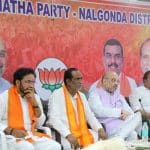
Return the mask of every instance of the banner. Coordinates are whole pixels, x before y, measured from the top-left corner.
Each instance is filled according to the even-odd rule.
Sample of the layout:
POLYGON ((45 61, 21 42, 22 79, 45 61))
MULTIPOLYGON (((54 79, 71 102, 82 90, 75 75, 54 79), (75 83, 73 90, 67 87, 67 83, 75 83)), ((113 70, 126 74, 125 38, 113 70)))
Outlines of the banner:
MULTIPOLYGON (((0 36, 5 40, 7 51, 7 65, 4 77, 12 82, 13 72, 19 67, 31 67, 35 69, 37 74, 39 86, 50 94, 55 89, 59 88, 59 82, 61 85, 62 79, 62 74, 67 67, 76 67, 83 73, 83 83, 85 88, 89 88, 91 84, 101 76, 104 71, 103 52, 103 48, 106 41, 112 38, 119 40, 123 48, 123 67, 122 72, 134 79, 139 85, 142 81, 143 72, 141 68, 140 55, 140 48, 143 41, 150 37, 150 7, 142 5, 114 3, 112 2, 97 2, 96 0, 92 2, 86 1, 51 0, 0 0, 0 36), (60 75, 57 79, 53 79, 57 77, 56 72, 60 75), (45 70, 47 76, 45 78, 45 70)), ((42 99, 47 100, 46 96, 42 97, 40 93, 42 99)))

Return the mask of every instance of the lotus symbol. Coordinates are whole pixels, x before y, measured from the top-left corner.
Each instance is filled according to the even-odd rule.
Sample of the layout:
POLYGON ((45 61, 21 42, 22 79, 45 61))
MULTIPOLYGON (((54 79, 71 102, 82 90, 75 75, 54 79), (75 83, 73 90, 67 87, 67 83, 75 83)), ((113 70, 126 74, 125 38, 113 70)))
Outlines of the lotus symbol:
POLYGON ((52 69, 51 67, 50 72, 48 69, 44 68, 44 70, 39 68, 38 69, 39 75, 39 79, 42 84, 42 88, 49 90, 52 92, 56 89, 58 89, 62 86, 63 80, 65 69, 62 69, 62 70, 59 68, 54 71, 53 67, 52 69))

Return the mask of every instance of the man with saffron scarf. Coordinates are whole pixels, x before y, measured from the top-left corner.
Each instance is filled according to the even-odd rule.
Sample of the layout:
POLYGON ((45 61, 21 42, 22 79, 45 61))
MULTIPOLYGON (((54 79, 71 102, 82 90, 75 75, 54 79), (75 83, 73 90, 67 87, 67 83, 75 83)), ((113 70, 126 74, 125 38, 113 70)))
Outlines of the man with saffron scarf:
POLYGON ((135 130, 140 124, 141 120, 141 116, 139 112, 134 114, 134 113, 129 106, 122 95, 120 93, 117 88, 119 83, 119 78, 117 74, 117 73, 110 71, 106 72, 102 78, 101 83, 101 88, 97 88, 90 93, 89 98, 89 104, 91 108, 95 114, 100 123, 103 123, 106 129, 107 136, 109 137, 113 137, 117 136, 121 137, 121 138, 129 141, 132 140, 136 140, 137 138, 137 134, 135 130))
POLYGON ((17 142, 16 145, 16 150, 42 150, 44 146, 44 150, 60 150, 61 148, 59 144, 51 139, 48 135, 43 133, 43 134, 36 131, 36 127, 41 127, 45 120, 45 117, 43 113, 42 106, 40 100, 40 98, 35 94, 34 89, 35 78, 36 76, 33 69, 29 68, 19 68, 14 74, 13 82, 13 86, 1 94, 0 95, 0 130, 4 131, 6 135, 11 135, 15 137, 17 142))
MULTIPOLYGON (((125 97, 129 97, 129 96, 133 90, 137 87, 135 80, 129 77, 122 72, 123 66, 124 57, 123 56, 123 48, 120 42, 116 39, 108 39, 104 45, 103 52, 103 58, 104 70, 105 72, 109 71, 113 71, 117 73, 119 75, 120 81, 119 85, 118 87, 121 94, 125 97)), ((90 86, 90 91, 95 88, 97 87, 101 87, 101 76, 100 79, 93 83, 91 87, 90 86)))
POLYGON ((64 86, 54 92, 51 96, 49 102, 49 113, 48 113, 50 125, 58 131, 61 135, 61 143, 63 146, 64 150, 70 150, 71 148, 72 147, 76 149, 80 147, 85 147, 93 143, 99 139, 106 139, 106 135, 101 125, 97 120, 94 115, 89 108, 87 100, 84 94, 80 92, 79 91, 82 86, 82 74, 75 68, 69 68, 69 69, 65 71, 64 78, 64 86), (88 123, 92 129, 90 130, 88 129, 87 124, 88 123))

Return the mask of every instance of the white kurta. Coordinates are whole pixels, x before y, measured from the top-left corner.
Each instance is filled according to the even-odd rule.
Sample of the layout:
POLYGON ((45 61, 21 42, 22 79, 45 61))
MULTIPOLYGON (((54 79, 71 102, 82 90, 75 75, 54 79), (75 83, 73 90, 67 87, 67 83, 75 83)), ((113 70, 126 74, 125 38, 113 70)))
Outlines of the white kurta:
POLYGON ((1 93, 10 88, 11 84, 6 80, 4 78, 0 77, 0 93, 1 93))
MULTIPOLYGON (((68 120, 66 110, 65 98, 63 90, 63 88, 59 88, 61 89, 56 90, 51 96, 49 100, 49 110, 48 114, 49 118, 48 122, 50 123, 52 127, 56 129, 61 135, 64 139, 68 134, 71 134, 71 130, 70 132, 69 127, 68 120)), ((102 128, 101 124, 98 122, 93 113, 89 107, 87 100, 84 94, 80 92, 79 91, 81 98, 82 102, 83 102, 84 109, 86 117, 88 123, 95 132, 97 132, 99 128, 102 128)), ((76 103, 74 98, 70 95, 70 97, 72 101, 73 105, 76 111, 75 103, 76 103)))
POLYGON ((110 130, 109 129, 108 135, 109 137, 118 136, 119 136, 124 139, 130 140, 134 140, 138 137, 136 137, 136 132, 133 131, 139 126, 137 125, 139 125, 141 121, 141 117, 139 113, 135 114, 133 112, 127 103, 122 95, 119 94, 119 92, 115 91, 117 92, 113 93, 117 95, 118 93, 119 95, 116 97, 120 99, 121 105, 123 107, 119 108, 118 107, 111 105, 113 106, 105 106, 102 101, 106 101, 110 103, 109 101, 112 101, 115 96, 110 97, 108 92, 103 92, 102 94, 106 95, 104 100, 101 99, 102 95, 98 95, 100 94, 95 90, 90 91, 89 100, 89 104, 91 108, 95 114, 96 116, 99 120, 100 121, 105 118, 106 119, 112 118, 112 121, 110 122, 109 120, 109 125, 112 122, 113 125, 113 118, 115 119, 122 120, 120 119, 121 115, 121 111, 122 109, 127 111, 131 113, 131 115, 129 116, 124 120, 122 122, 117 128, 117 125, 114 129, 110 130))
MULTIPOLYGON (((32 135, 34 140, 38 139, 37 140, 34 145, 26 141, 22 141, 17 143, 16 145, 16 149, 19 150, 31 150, 35 148, 37 150, 42 150, 44 145, 46 145, 45 146, 44 150, 53 150, 53 148, 59 150, 60 150, 60 145, 54 141, 50 139, 46 138, 42 138, 36 137, 32 135)), ((7 116, 8 100, 8 90, 6 90, 6 91, 0 94, 0 107, 1 105, 0 114, 0 130, 3 131, 8 125, 7 120, 8 120, 7 116)), ((28 109, 28 105, 26 99, 21 98, 21 96, 19 95, 22 107, 24 120, 24 126, 27 131, 31 132, 31 122, 29 118, 30 118, 28 109)), ((41 110, 41 115, 38 119, 37 122, 36 127, 38 127, 42 126, 45 120, 45 114, 44 116, 42 105, 39 97, 35 94, 35 97, 39 106, 41 110)), ((17 117, 13 119, 17 119, 17 117)))
POLYGON ((150 113, 150 90, 143 86, 139 86, 141 87, 136 88, 129 98, 130 103, 133 110, 135 111, 141 109, 145 109, 143 110, 150 113))

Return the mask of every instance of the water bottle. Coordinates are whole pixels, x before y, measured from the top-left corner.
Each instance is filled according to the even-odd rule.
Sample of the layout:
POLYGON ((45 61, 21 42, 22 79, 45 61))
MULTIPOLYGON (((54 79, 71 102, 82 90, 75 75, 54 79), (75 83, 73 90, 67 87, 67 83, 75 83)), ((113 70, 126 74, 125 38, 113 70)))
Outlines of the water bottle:
POLYGON ((142 141, 144 142, 148 142, 148 126, 147 122, 144 122, 142 128, 142 141))

